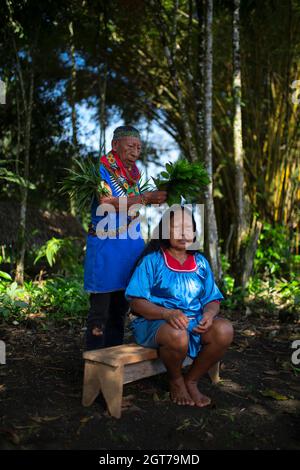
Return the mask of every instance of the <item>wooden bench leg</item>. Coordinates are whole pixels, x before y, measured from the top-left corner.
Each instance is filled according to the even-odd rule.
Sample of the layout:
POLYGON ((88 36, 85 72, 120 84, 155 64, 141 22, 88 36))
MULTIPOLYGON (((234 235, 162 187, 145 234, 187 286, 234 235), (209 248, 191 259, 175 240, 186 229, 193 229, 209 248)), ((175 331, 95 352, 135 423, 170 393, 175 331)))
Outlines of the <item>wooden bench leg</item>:
POLYGON ((82 403, 84 407, 91 406, 101 390, 108 408, 109 413, 114 417, 119 419, 121 416, 121 412, 123 389, 124 366, 116 367, 89 361, 85 361, 83 391, 82 403))
POLYGON ((100 367, 101 370, 100 375, 101 389, 107 405, 110 415, 116 418, 121 418, 121 412, 123 389, 123 384, 124 366, 114 367, 105 364, 101 364, 100 367))
POLYGON ((83 392, 82 401, 82 405, 86 407, 90 406, 94 401, 98 395, 101 389, 101 385, 100 378, 101 369, 100 364, 88 361, 85 361, 84 370, 83 392))
POLYGON ((208 371, 209 376, 212 382, 213 383, 215 384, 219 382, 220 381, 220 377, 219 373, 220 369, 220 362, 218 362, 212 366, 208 371))

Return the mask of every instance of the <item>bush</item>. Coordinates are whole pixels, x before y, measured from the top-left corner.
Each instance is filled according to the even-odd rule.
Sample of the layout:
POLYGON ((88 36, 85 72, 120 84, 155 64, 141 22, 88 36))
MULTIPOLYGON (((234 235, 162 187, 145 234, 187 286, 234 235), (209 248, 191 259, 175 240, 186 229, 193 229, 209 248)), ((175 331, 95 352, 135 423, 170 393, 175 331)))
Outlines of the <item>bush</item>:
POLYGON ((293 256, 291 250, 289 235, 287 227, 280 225, 272 226, 271 224, 265 223, 261 234, 258 241, 258 246, 255 257, 254 266, 254 274, 261 274, 265 279, 271 277, 285 277, 290 278, 291 266, 294 262, 293 256))
POLYGON ((31 281, 25 282, 23 287, 18 286, 17 283, 3 278, 0 282, 0 319, 8 321, 23 321, 35 315, 45 318, 45 320, 66 321, 81 321, 86 316, 88 308, 88 295, 83 289, 82 275, 75 277, 70 277, 66 278, 60 277, 55 277, 43 282, 39 283, 31 281))

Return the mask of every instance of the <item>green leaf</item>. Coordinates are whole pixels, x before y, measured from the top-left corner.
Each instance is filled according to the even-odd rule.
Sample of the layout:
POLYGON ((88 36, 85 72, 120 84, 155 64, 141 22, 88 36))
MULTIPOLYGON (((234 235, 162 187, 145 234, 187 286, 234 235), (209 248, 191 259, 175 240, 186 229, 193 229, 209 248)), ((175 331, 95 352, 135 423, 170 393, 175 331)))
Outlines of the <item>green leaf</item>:
POLYGON ((156 184, 157 189, 165 189, 168 193, 167 203, 171 205, 174 203, 180 203, 181 195, 188 201, 188 203, 196 202, 201 194, 206 185, 210 182, 207 172, 201 162, 191 163, 184 159, 181 159, 174 163, 167 163, 165 170, 162 171, 157 178, 153 178, 154 183, 156 184))
POLYGON ((12 280, 11 276, 7 273, 2 271, 0 271, 0 278, 1 276, 4 280, 5 279, 9 281, 13 281, 12 280))

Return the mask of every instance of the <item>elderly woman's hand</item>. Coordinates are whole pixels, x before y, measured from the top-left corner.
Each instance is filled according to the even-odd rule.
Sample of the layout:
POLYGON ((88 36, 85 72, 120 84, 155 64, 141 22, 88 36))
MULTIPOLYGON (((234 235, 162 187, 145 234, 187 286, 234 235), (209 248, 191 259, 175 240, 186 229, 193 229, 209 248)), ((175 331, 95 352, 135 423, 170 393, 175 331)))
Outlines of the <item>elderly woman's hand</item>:
POLYGON ((167 199, 167 191, 162 191, 156 190, 154 191, 148 191, 143 193, 143 196, 145 200, 146 204, 160 204, 164 203, 167 199))
POLYGON ((212 325, 213 323, 213 316, 204 314, 201 320, 197 326, 193 329, 193 332, 200 334, 206 333, 212 325))
POLYGON ((189 321, 186 315, 183 314, 181 310, 177 309, 171 309, 163 313, 163 319, 167 321, 171 326, 177 329, 187 329, 187 328, 189 321))

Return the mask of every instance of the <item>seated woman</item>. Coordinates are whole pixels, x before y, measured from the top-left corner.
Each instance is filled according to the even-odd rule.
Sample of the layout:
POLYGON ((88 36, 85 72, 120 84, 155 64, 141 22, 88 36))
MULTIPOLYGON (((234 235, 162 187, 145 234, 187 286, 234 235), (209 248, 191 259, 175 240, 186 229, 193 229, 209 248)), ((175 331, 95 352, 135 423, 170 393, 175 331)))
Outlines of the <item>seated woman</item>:
POLYGON ((224 298, 215 283, 212 271, 206 258, 196 249, 187 249, 195 242, 196 224, 192 213, 183 207, 178 206, 175 210, 171 207, 163 216, 158 226, 156 236, 151 240, 138 260, 135 269, 125 292, 125 296, 130 302, 130 306, 136 317, 130 324, 137 343, 145 347, 158 348, 160 357, 165 364, 168 374, 171 400, 177 404, 203 407, 210 404, 210 398, 201 393, 198 388, 198 381, 211 367, 223 357, 233 338, 233 329, 229 321, 219 317, 220 300, 224 298), (187 354, 194 360, 185 376, 182 375, 182 364, 187 354))

